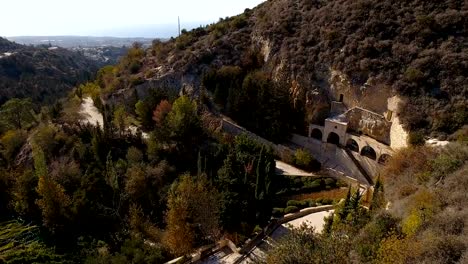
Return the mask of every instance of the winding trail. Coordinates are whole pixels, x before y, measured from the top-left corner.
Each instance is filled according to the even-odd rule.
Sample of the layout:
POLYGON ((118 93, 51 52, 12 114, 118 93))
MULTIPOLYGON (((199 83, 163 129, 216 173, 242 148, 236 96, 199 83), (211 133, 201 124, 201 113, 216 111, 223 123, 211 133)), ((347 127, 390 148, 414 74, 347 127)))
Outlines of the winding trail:
MULTIPOLYGON (((82 123, 89 123, 95 126, 100 126, 102 129, 103 125, 103 116, 100 112, 98 108, 94 105, 92 98, 88 97, 83 99, 82 104, 81 104, 79 113, 83 115, 82 123)), ((130 133, 134 135, 135 135, 139 132, 139 128, 135 126, 131 125, 126 130, 130 133)), ((147 139, 149 138, 149 134, 144 132, 140 132, 142 133, 142 138, 147 139)))
POLYGON ((102 129, 103 123, 103 116, 95 106, 93 101, 92 98, 88 97, 84 98, 80 108, 80 112, 78 112, 84 116, 84 118, 83 122, 85 123, 89 123, 93 125, 98 126, 99 125, 102 129))

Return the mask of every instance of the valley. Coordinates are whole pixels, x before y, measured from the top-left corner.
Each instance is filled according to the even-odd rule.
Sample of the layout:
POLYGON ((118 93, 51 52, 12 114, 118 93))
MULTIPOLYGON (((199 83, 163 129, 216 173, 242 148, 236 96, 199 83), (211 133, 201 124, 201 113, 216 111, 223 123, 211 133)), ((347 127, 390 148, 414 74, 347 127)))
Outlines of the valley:
POLYGON ((366 0, 269 0, 232 17, 220 18, 218 22, 181 31, 176 38, 164 39, 63 36, 0 38, 0 263, 83 263, 87 264, 154 263, 188 264, 193 263, 257 263, 261 264, 360 263, 465 263, 468 259, 468 211, 467 207, 468 169, 468 3, 458 0, 428 1, 422 0, 388 1, 366 0))

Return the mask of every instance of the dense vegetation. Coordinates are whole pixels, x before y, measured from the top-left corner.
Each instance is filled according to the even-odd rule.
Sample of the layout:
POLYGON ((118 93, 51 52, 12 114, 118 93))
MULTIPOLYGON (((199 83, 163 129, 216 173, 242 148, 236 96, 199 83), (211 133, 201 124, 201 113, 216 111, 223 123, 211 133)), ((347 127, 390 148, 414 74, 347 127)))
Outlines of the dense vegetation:
MULTIPOLYGON (((250 65, 251 58, 263 58, 259 69, 278 84, 285 94, 289 94, 295 110, 302 113, 302 120, 295 125, 284 130, 298 127, 305 121, 319 122, 324 120, 314 120, 313 113, 320 110, 324 102, 310 101, 306 94, 318 94, 322 101, 331 101, 329 77, 331 69, 337 70, 345 75, 350 82, 351 89, 356 94, 398 94, 408 101, 402 107, 401 119, 407 129, 428 134, 449 135, 468 122, 467 97, 467 25, 468 9, 466 1, 460 0, 427 1, 421 0, 389 1, 365 0, 331 1, 311 0, 292 1, 274 0, 265 2, 258 7, 233 18, 221 19, 218 23, 195 29, 167 42, 156 41, 132 69, 137 70, 132 78, 141 80, 133 84, 139 84, 145 80, 172 79, 169 85, 176 89, 182 88, 181 79, 196 88, 202 83, 201 76, 215 69, 223 76, 227 70, 236 75, 235 68, 220 69, 224 66, 242 68, 245 77, 245 64, 250 65)), ((228 87, 242 95, 242 77, 226 87, 223 77, 218 83, 222 86, 215 95, 228 114, 232 112, 229 104, 232 100, 228 87)), ((212 93, 216 93, 216 84, 212 84, 212 93)), ((133 87, 129 81, 123 88, 133 87)), ((252 97, 249 105, 256 105, 252 97)), ((250 74, 257 65, 248 69, 250 74)), ((249 117, 243 115, 242 120, 249 117)))
POLYGON ((85 82, 91 78, 97 69, 97 64, 83 55, 77 52, 73 52, 62 48, 51 49, 47 46, 32 47, 19 45, 0 38, 0 105, 12 98, 30 98, 33 102, 50 104, 63 97, 78 84, 85 82), (2 56, 7 52, 12 54, 8 56, 2 56))
MULTIPOLYGON (((271 218, 274 206, 283 206, 282 201, 295 194, 306 193, 339 187, 336 181, 328 178, 313 180, 284 178, 276 175, 273 151, 243 135, 234 138, 204 125, 206 107, 198 104, 187 96, 175 97, 159 90, 144 98, 136 98, 134 106, 125 105, 113 106, 101 101, 99 94, 103 92, 97 82, 81 85, 64 100, 43 108, 39 114, 30 99, 11 99, 0 107, 0 211, 3 230, 9 230, 0 241, 6 245, 0 252, 0 260, 9 263, 19 263, 36 259, 62 262, 113 263, 160 263, 173 257, 190 253, 195 248, 212 243, 224 236, 240 244, 261 226, 265 226, 271 218), (81 98, 92 96, 103 115, 102 128, 83 123, 77 113, 81 98), (142 134, 129 131, 130 124, 143 126, 149 132, 149 138, 143 139, 142 134), (19 244, 8 244, 15 238, 19 244)), ((334 202, 318 200, 310 205, 334 202)))
POLYGON ((360 201, 361 197, 357 192, 353 193, 349 192, 347 197, 338 207, 333 216, 327 219, 324 234, 315 234, 312 229, 305 227, 295 230, 281 241, 278 246, 272 250, 266 260, 267 263, 437 263, 466 263, 468 256, 468 239, 467 235, 468 213, 466 209, 466 199, 468 147, 465 139, 464 143, 454 143, 442 149, 436 149, 424 147, 411 148, 400 152, 391 160, 382 173, 384 186, 380 180, 376 183, 373 198, 370 204, 370 210, 364 209, 360 201))
MULTIPOLYGON (((317 234, 305 227, 294 231, 275 247, 264 260, 268 263, 453 263, 467 260, 467 213, 465 207, 467 180, 467 89, 466 2, 455 0, 434 2, 418 0, 393 2, 372 0, 312 1, 272 0, 233 18, 223 19, 218 23, 193 30, 167 42, 155 41, 147 51, 136 43, 116 65, 101 68, 94 81, 77 85, 90 77, 91 64, 79 55, 60 49, 34 48, 17 45, 0 38, 0 52, 17 52, 0 60, 0 262, 11 263, 39 262, 80 263, 161 263, 226 237, 239 245, 275 217, 294 212, 304 207, 335 203, 332 199, 296 199, 297 195, 341 187, 341 183, 329 178, 312 179, 279 177, 275 173, 275 157, 271 149, 243 135, 234 137, 221 132, 209 123, 214 114, 223 113, 255 133, 276 142, 282 141, 293 131, 303 131, 308 114, 306 93, 309 88, 322 95, 328 94, 329 85, 325 77, 331 68, 339 70, 350 78, 353 88, 370 81, 388 86, 412 102, 403 106, 402 118, 407 128, 420 132, 412 135, 413 144, 423 142, 423 135, 430 132, 452 134, 451 139, 460 141, 445 148, 416 147, 402 150, 386 166, 375 186, 370 204, 363 204, 360 193, 350 188, 344 200, 336 205, 334 216, 327 218, 324 234, 317 234), (103 116, 101 127, 84 124, 78 110, 85 97, 91 97, 103 116), (194 87, 184 87, 183 95, 178 96, 177 78, 193 79, 194 87), (159 78, 168 78, 159 85, 151 85, 142 93, 133 88, 159 78), (38 102, 46 105, 39 110, 38 102)), ((306 150, 298 150, 289 158, 298 166, 308 171, 320 166, 306 150)))

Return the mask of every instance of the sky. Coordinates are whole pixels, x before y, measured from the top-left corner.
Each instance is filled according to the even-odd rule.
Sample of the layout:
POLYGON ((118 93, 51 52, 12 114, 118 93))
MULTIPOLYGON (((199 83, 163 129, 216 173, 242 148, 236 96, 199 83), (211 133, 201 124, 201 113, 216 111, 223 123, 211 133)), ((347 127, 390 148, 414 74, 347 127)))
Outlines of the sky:
POLYGON ((177 17, 180 16, 182 28, 189 28, 218 21, 220 17, 232 16, 242 13, 245 9, 254 7, 265 0, 12 0, 0 2, 0 36, 42 36, 65 35, 111 36, 124 37, 159 37, 161 31, 168 27, 177 27, 177 17))

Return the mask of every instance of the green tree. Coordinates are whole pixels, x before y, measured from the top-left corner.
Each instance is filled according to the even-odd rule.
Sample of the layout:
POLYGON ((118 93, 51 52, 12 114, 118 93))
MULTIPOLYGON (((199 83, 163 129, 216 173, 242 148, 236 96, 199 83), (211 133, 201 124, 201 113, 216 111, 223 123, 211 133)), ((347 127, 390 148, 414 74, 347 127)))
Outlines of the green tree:
POLYGON ((174 103, 171 110, 167 116, 168 127, 170 128, 171 132, 171 138, 173 139, 182 146, 187 147, 194 145, 200 138, 202 132, 200 124, 200 119, 197 112, 197 107, 196 103, 192 101, 186 96, 180 96, 174 103))
POLYGON ((192 138, 193 133, 196 133, 200 128, 200 120, 197 113, 197 107, 196 103, 192 101, 186 96, 180 96, 174 103, 171 110, 167 116, 168 125, 172 130, 176 138, 184 139, 185 138, 192 138))
POLYGON ((119 105, 114 111, 112 123, 117 129, 119 133, 119 136, 122 137, 129 124, 128 117, 127 119, 128 114, 126 113, 125 108, 124 106, 119 105))
POLYGON ((38 183, 38 178, 35 173, 31 170, 27 170, 16 178, 12 191, 12 195, 14 199, 12 199, 11 204, 17 214, 24 216, 33 216, 37 210, 35 206, 35 202, 38 198, 35 189, 38 183))
POLYGON ((7 163, 11 165, 14 161, 15 158, 22 146, 26 143, 27 139, 27 134, 25 131, 21 130, 10 130, 5 133, 0 139, 0 153, 6 161, 7 163))
POLYGON ((385 200, 384 187, 381 179, 380 176, 377 178, 376 185, 375 183, 372 199, 370 206, 370 210, 372 211, 375 211, 381 209, 385 207, 385 200))
POLYGON ((38 177, 38 184, 36 190, 40 198, 36 202, 40 209, 42 214, 44 225, 49 228, 52 232, 60 231, 63 227, 68 216, 68 208, 71 203, 70 197, 65 192, 64 188, 49 176, 44 152, 37 146, 33 146, 33 153, 35 172, 38 177))
POLYGON ((152 119, 152 112, 151 110, 145 101, 143 101, 139 100, 135 105, 135 113, 137 114, 138 118, 141 123, 142 126, 146 128, 151 128, 153 124, 152 119))
POLYGON ((33 107, 33 105, 30 99, 20 99, 14 98, 11 99, 1 106, 0 111, 0 118, 4 120, 8 124, 16 129, 20 129, 24 128, 30 124, 35 121, 33 107))
POLYGON ((36 130, 33 136, 33 144, 37 145, 40 149, 44 151, 47 156, 51 155, 56 146, 59 142, 56 140, 55 135, 57 132, 56 128, 52 125, 41 124, 36 130))

